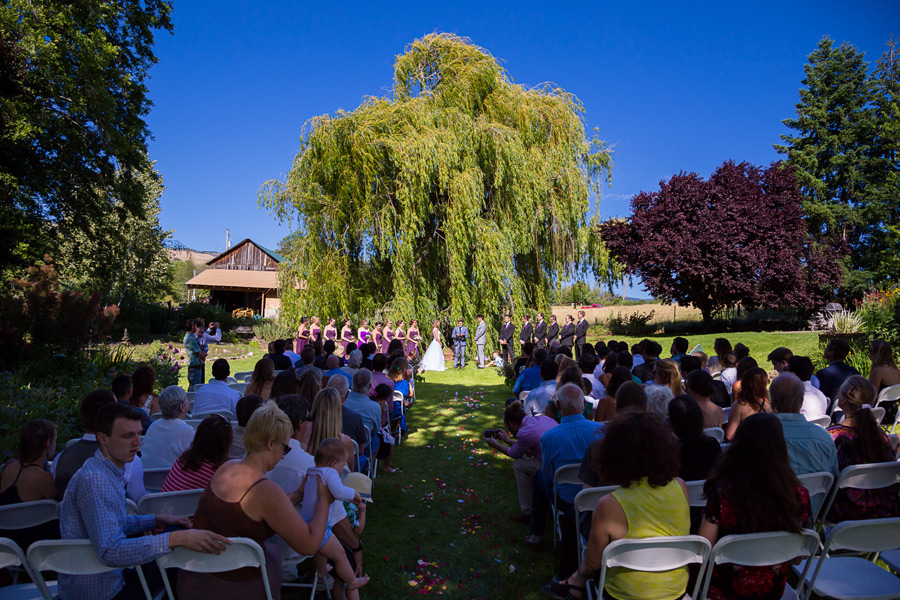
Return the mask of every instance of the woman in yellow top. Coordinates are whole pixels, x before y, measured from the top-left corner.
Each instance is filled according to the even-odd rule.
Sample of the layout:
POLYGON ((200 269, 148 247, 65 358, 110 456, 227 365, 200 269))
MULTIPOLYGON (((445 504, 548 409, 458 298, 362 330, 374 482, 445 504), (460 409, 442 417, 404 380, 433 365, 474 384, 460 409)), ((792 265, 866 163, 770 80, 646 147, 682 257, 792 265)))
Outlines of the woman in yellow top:
MULTIPOLYGON (((589 540, 582 566, 564 582, 551 584, 554 592, 563 598, 579 599, 587 597, 585 585, 587 579, 600 570, 602 554, 606 546, 616 540, 689 535, 690 522, 687 487, 677 475, 679 468, 679 443, 660 416, 647 412, 625 412, 609 422, 605 436, 592 466, 601 481, 609 485, 617 484, 621 488, 599 500, 592 517, 589 540)), ((637 600, 642 599, 675 600, 684 596, 688 582, 687 568, 655 573, 633 571, 622 568, 607 569, 603 597, 615 600, 637 600)))

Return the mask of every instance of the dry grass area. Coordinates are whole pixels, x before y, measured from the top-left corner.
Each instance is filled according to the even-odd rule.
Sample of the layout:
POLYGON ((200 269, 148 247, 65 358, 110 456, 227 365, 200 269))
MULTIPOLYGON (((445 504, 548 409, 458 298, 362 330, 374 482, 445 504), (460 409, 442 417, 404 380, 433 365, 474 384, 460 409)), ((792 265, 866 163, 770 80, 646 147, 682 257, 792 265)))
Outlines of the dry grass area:
MULTIPOLYGON (((655 313, 651 323, 670 323, 676 320, 681 322, 702 320, 701 312, 696 308, 677 305, 656 303, 657 304, 646 304, 583 309, 587 320, 592 325, 604 325, 609 317, 620 312, 624 317, 634 313, 646 314, 652 310, 655 313)), ((576 321, 579 308, 572 309, 571 305, 552 307, 552 311, 561 325, 565 322, 564 316, 570 314, 576 321)))

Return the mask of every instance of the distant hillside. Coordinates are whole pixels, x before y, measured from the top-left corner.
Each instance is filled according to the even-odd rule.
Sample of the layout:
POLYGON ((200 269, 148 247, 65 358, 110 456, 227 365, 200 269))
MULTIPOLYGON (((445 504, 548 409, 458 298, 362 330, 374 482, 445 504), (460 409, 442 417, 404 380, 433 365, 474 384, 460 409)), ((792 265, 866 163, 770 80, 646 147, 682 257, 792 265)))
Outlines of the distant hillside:
POLYGON ((203 264, 214 258, 219 253, 204 251, 199 251, 188 249, 171 249, 167 251, 170 259, 176 261, 190 261, 196 264, 203 264))

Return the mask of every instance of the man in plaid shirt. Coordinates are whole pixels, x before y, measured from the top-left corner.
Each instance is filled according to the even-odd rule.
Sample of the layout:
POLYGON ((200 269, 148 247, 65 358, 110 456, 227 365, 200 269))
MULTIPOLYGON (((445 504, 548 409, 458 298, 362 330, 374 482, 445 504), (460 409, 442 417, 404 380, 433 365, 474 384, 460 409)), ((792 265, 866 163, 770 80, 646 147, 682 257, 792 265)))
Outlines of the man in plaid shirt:
POLYGON ((102 407, 96 417, 97 439, 101 448, 75 474, 68 485, 60 512, 60 526, 63 539, 89 539, 103 564, 121 569, 94 575, 59 575, 59 587, 62 600, 98 600, 144 598, 144 594, 136 573, 131 567, 150 562, 179 546, 202 552, 218 554, 231 542, 226 538, 208 531, 186 529, 153 536, 130 537, 152 529, 158 525, 178 525, 189 527, 187 519, 164 515, 126 515, 124 465, 133 460, 140 446, 141 415, 129 406, 113 403, 102 407))

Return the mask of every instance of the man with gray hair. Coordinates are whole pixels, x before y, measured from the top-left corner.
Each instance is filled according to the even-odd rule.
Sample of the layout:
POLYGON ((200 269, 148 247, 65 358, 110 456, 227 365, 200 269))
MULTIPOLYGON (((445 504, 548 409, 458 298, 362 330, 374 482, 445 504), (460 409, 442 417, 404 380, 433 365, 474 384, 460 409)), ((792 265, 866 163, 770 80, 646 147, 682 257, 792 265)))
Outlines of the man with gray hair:
MULTIPOLYGON (((363 454, 366 446, 366 436, 362 416, 358 413, 348 408, 345 404, 349 395, 349 386, 347 378, 338 376, 331 376, 326 387, 337 390, 341 398, 342 404, 342 433, 354 440, 358 445, 360 454, 359 459, 360 461, 359 470, 363 471, 367 462, 366 458, 363 454)), ((352 460, 347 463, 353 469, 352 460)), ((371 371, 368 376, 371 378, 371 371)))
MULTIPOLYGON (((836 450, 832 436, 826 429, 808 421, 800 412, 803 401, 805 389, 804 383, 793 373, 785 372, 776 377, 769 389, 770 400, 777 417, 781 422, 791 465, 797 475, 826 471, 830 472, 837 478, 839 471, 836 450)), ((817 510, 822 498, 817 496, 811 500, 813 511, 817 510)))
POLYGON ((364 426, 368 428, 371 436, 372 454, 377 452, 379 441, 377 434, 380 428, 382 414, 381 405, 368 396, 371 387, 372 373, 367 369, 361 368, 353 376, 353 385, 344 404, 346 408, 362 416, 364 426))
MULTIPOLYGON (((557 468, 572 464, 580 464, 588 447, 594 440, 602 438, 605 433, 605 424, 589 421, 583 415, 585 399, 582 387, 573 384, 566 384, 556 391, 556 404, 562 415, 560 424, 541 435, 542 468, 535 476, 533 484, 532 516, 529 535, 526 539, 526 544, 533 547, 538 546, 545 531, 547 516, 553 495, 552 482, 557 468)), ((557 505, 564 513, 561 529, 563 534, 559 569, 557 575, 561 581, 570 575, 578 566, 574 519, 574 498, 581 489, 579 485, 565 484, 557 489, 557 505)))
POLYGON ((361 368, 364 357, 362 351, 357 349, 352 351, 349 356, 347 366, 343 367, 341 370, 346 373, 349 378, 352 379, 353 375, 361 368))
POLYGON ((161 393, 158 400, 162 418, 151 423, 142 445, 142 461, 145 469, 154 469, 171 468, 175 461, 190 445, 193 439, 195 430, 183 420, 189 409, 189 404, 184 389, 176 385, 166 387, 161 393))

